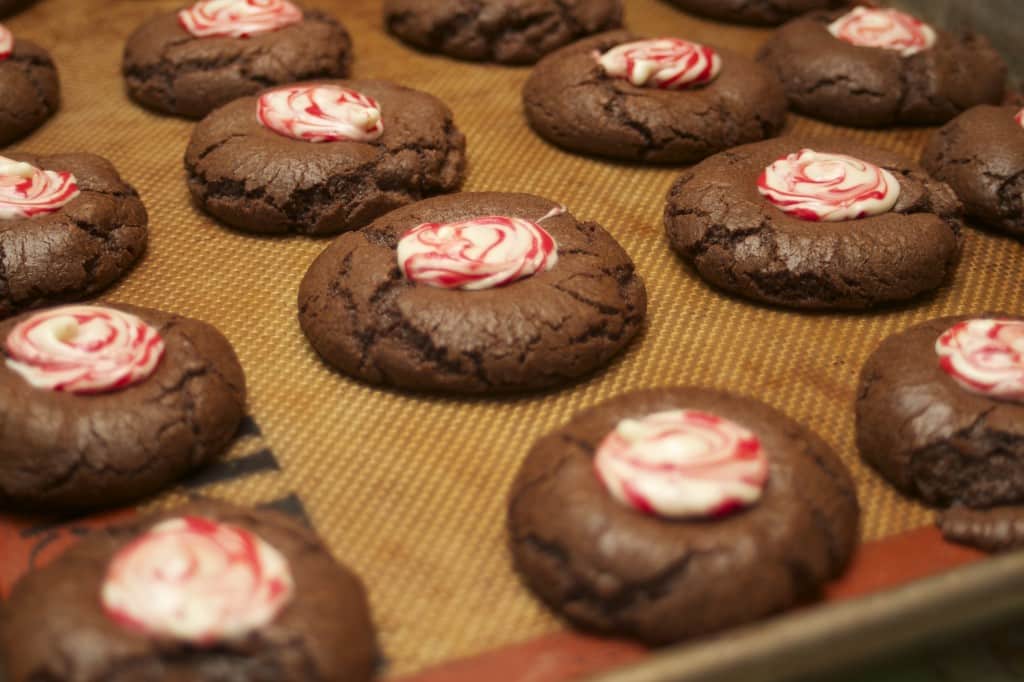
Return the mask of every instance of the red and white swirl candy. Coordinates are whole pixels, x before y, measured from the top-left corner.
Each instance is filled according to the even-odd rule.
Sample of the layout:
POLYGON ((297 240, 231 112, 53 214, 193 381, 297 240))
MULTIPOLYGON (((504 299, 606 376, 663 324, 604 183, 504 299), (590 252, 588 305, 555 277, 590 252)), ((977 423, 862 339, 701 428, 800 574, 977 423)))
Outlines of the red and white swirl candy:
POLYGON ((877 215, 890 211, 895 205, 900 195, 901 185, 892 173, 871 163, 847 155, 816 152, 808 148, 774 161, 763 171, 758 180, 758 191, 768 200, 784 212, 808 221, 844 221, 877 215))
POLYGON ((379 138, 383 133, 384 128, 381 109, 376 100, 355 90, 333 85, 303 85, 282 87, 259 96, 257 107, 257 117, 261 124, 273 131, 286 137, 313 142, 324 142, 348 140, 366 142, 379 138))
POLYGON ((294 582, 287 562, 280 552, 256 535, 242 528, 201 517, 187 516, 165 521, 153 527, 118 552, 109 565, 101 591, 101 601, 107 614, 121 624, 151 636, 172 638, 202 645, 243 638, 252 631, 268 625, 293 598, 294 582))
POLYGON ((14 40, 12 32, 4 25, 0 23, 0 61, 8 59, 13 54, 14 40))
POLYGON ((663 89, 680 89, 703 85, 715 79, 721 70, 721 58, 713 48, 700 44, 676 38, 659 38, 621 44, 600 55, 596 55, 598 62, 609 76, 625 79, 637 87, 653 87, 663 89))
POLYGON ((937 34, 932 27, 909 14, 893 9, 871 9, 864 7, 858 7, 828 25, 829 32, 837 38, 857 46, 880 48, 897 51, 905 58, 932 47, 937 39, 937 34))
POLYGON ((935 345, 942 369, 967 391, 992 398, 1024 403, 1024 321, 1001 319, 973 319, 958 323, 941 335, 935 345))
POLYGON ((424 223, 406 232, 399 241, 397 251, 398 264, 407 280, 440 288, 455 288, 467 290, 479 290, 502 286, 554 267, 558 259, 556 240, 538 223, 551 216, 564 212, 564 208, 558 208, 536 222, 517 217, 487 216, 451 223, 424 223))
POLYGON ((710 413, 693 410, 672 410, 652 414, 642 418, 623 420, 597 447, 594 464, 597 475, 614 498, 621 503, 647 514, 668 518, 716 518, 752 504, 760 499, 768 476, 768 460, 755 433, 731 421, 710 413))
POLYGON ((165 344, 157 331, 136 316, 111 308, 81 305, 53 308, 32 315, 14 327, 6 338, 7 366, 37 388, 81 394, 90 394, 119 390, 150 377, 164 354, 165 344))
POLYGON ((75 176, 71 172, 43 170, 26 163, 0 156, 0 219, 4 220, 30 218, 37 215, 55 212, 80 194, 75 176))
POLYGON ((1022 127, 1024 127, 1024 109, 1021 109, 1015 116, 1015 121, 1022 127))
POLYGON ((288 0, 200 0, 189 7, 178 12, 179 23, 189 33, 198 38, 221 37, 245 38, 258 34, 277 30, 303 20, 303 13, 297 6, 288 0))

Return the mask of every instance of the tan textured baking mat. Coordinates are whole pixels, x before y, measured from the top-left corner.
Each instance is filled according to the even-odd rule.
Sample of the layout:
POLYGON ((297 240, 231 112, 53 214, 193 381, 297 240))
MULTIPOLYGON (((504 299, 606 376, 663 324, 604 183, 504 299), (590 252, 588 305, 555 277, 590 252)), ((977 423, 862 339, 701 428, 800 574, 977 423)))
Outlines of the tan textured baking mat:
MULTIPOLYGON (((628 389, 665 384, 700 384, 755 395, 817 430, 841 452, 856 476, 864 509, 863 537, 873 539, 931 522, 931 512, 900 499, 856 459, 851 408, 859 366, 881 338, 918 320, 938 315, 995 309, 1022 312, 1024 253, 1019 242, 969 231, 958 275, 936 295, 909 307, 863 315, 809 315, 759 307, 710 291, 668 251, 661 223, 664 196, 679 169, 649 168, 577 158, 551 147, 530 133, 520 112, 519 92, 529 70, 462 63, 412 52, 381 31, 379 0, 310 1, 342 18, 355 37, 355 76, 390 79, 434 93, 449 103, 469 142, 469 190, 511 190, 537 193, 565 203, 579 216, 601 222, 630 251, 649 287, 650 313, 646 332, 611 368, 570 389, 511 400, 455 400, 410 396, 363 386, 325 369, 306 344, 296 320, 295 295, 304 270, 328 242, 305 239, 258 239, 225 230, 191 206, 181 162, 192 124, 143 112, 124 96, 120 75, 120 48, 132 28, 151 13, 177 6, 176 0, 43 0, 9 22, 15 33, 50 47, 60 68, 65 103, 55 119, 17 147, 41 152, 88 151, 108 156, 139 190, 150 212, 151 248, 140 266, 104 298, 162 308, 210 320, 232 340, 245 367, 250 385, 250 408, 275 465, 249 467, 242 477, 201 490, 247 503, 297 498, 334 552, 366 578, 392 673, 408 672, 549 632, 560 626, 524 592, 511 572, 503 540, 503 510, 507 488, 531 441, 581 408, 628 389)), ((753 53, 768 32, 698 21, 657 0, 627 0, 627 26, 641 34, 676 34, 753 53)), ((890 133, 845 133, 916 157, 930 131, 904 130, 890 133)), ((839 130, 792 117, 790 131, 830 134, 839 130)))

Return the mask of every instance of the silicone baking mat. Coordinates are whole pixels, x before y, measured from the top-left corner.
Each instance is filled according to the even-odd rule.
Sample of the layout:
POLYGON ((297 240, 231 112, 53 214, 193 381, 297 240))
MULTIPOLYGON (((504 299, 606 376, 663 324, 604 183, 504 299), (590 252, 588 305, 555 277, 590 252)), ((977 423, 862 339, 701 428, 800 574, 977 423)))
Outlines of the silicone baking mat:
MULTIPOLYGON (((632 255, 649 288, 649 320, 641 337, 605 371, 563 390, 509 399, 456 400, 369 388, 328 370, 308 347, 296 321, 296 289, 307 266, 329 242, 305 238, 261 239, 226 230, 191 206, 181 162, 192 123, 143 111, 125 96, 120 75, 121 48, 130 31, 152 13, 176 8, 177 0, 43 0, 7 22, 16 34, 50 47, 59 66, 64 100, 58 116, 16 148, 40 152, 87 151, 107 156, 139 190, 150 214, 150 248, 140 266, 102 298, 171 310, 213 322, 232 341, 248 374, 251 418, 228 458, 168 496, 169 500, 194 492, 255 504, 273 504, 307 516, 334 553, 365 577, 392 675, 401 675, 559 632, 564 628, 520 587, 507 558, 503 526, 506 491, 532 441, 580 409, 632 388, 693 383, 756 396, 815 429, 836 447, 856 477, 863 509, 863 539, 871 542, 932 523, 933 512, 901 498, 859 462, 854 449, 852 407, 858 369, 880 339, 913 323, 937 315, 990 310, 1022 312, 1024 253, 1017 241, 969 230, 957 275, 936 294, 903 307, 859 315, 803 314, 753 305, 710 290, 669 252, 661 222, 665 194, 679 171, 574 157, 539 140, 525 124, 518 95, 529 69, 465 63, 411 51, 382 31, 379 0, 338 0, 306 3, 338 15, 353 34, 356 53, 354 76, 389 79, 434 93, 448 103, 469 142, 468 190, 528 191, 563 202, 579 217, 603 224, 632 255)), ((658 0, 627 0, 626 26, 642 35, 675 34, 753 54, 769 31, 702 22, 658 0)), ((930 131, 853 132, 791 116, 787 133, 842 134, 917 157, 930 131)), ((0 541, 30 545, 33 559, 55 546, 56 530, 33 522, 0 528, 0 541)), ((1 548, 0 573, 9 577, 22 567, 13 550, 1 548)))

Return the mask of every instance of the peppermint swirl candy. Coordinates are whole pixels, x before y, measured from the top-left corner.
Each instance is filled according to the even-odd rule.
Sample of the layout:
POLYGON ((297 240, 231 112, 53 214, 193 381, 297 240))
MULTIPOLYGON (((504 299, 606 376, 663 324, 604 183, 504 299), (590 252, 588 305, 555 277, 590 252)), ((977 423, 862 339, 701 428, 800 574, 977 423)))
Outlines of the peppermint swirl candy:
POLYGON ((506 285, 539 272, 549 270, 556 265, 558 258, 557 245, 553 238, 539 223, 548 218, 565 212, 565 208, 557 208, 536 222, 508 216, 486 216, 453 223, 424 223, 406 232, 398 243, 397 256, 399 266, 408 280, 440 288, 456 288, 466 290, 481 290, 506 285))
POLYGON ((124 626, 141 631, 150 636, 167 637, 202 645, 241 639, 254 630, 269 624, 293 598, 294 582, 287 561, 275 548, 244 528, 199 517, 187 516, 169 520, 154 526, 118 552, 109 565, 101 591, 101 600, 107 615, 124 626))
POLYGON ((289 0, 199 0, 190 7, 179 11, 178 16, 179 23, 189 33, 197 38, 216 37, 246 38, 258 34, 277 30, 303 20, 303 12, 289 0))
POLYGON ((150 377, 164 354, 165 344, 157 331, 136 316, 114 309, 96 306, 64 306, 36 313, 15 326, 6 338, 7 359, 6 366, 36 388, 80 394, 91 394, 119 390, 150 377))
POLYGON ((752 504, 760 500, 768 475, 768 462, 759 440, 751 431, 731 421, 709 413, 695 410, 672 410, 652 414, 642 418, 622 420, 598 446, 594 462, 596 473, 609 492, 618 502, 647 514, 668 518, 717 518, 752 504))
POLYGON ((660 38, 626 43, 617 46, 597 57, 598 62, 608 75, 627 80, 637 87, 654 87, 662 89, 681 89, 703 85, 715 79, 721 70, 721 58, 714 49, 697 43, 675 38, 660 38))
POLYGON ((1024 109, 1021 109, 1015 116, 1015 121, 1022 127, 1024 127, 1024 109))
POLYGON ((906 13, 893 9, 871 9, 864 7, 858 7, 828 25, 828 30, 834 37, 857 46, 880 48, 898 51, 905 58, 932 47, 937 39, 936 32, 929 25, 906 13))
POLYGON ((80 194, 75 176, 71 172, 42 170, 27 163, 19 162, 0 156, 0 219, 5 220, 29 218, 38 215, 55 212, 80 194))
POLYGON ((801 219, 812 221, 844 221, 882 214, 891 210, 900 196, 901 188, 897 179, 888 171, 868 162, 843 154, 819 153, 808 148, 780 159, 768 166, 758 179, 758 191, 769 201, 785 212, 801 219))
POLYGON ((942 334, 937 341, 935 348, 940 360, 940 366, 955 381, 967 391, 991 398, 1024 403, 1024 321, 1001 319, 973 319, 958 323, 942 334))
POLYGON ((13 54, 14 38, 12 33, 7 27, 0 23, 0 61, 8 59, 13 54))
POLYGON ((357 91, 333 85, 307 85, 285 87, 268 92, 258 97, 257 118, 265 127, 286 137, 313 142, 343 141, 348 140, 366 142, 379 138, 383 133, 384 128, 381 109, 376 100, 357 91))

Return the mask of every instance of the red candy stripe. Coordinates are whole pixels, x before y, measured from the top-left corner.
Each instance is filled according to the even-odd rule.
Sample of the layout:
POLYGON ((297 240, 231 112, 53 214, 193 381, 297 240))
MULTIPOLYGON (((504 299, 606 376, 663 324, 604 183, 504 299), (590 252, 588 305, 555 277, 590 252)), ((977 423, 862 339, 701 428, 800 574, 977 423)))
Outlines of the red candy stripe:
POLYGON ((424 223, 408 231, 399 242, 397 252, 399 266, 407 279, 434 287, 478 290, 502 286, 553 267, 558 260, 557 246, 552 236, 537 223, 565 209, 556 209, 537 222, 506 216, 486 216, 453 223, 424 223))
POLYGON ((992 398, 1020 402, 1024 401, 1024 321, 999 319, 973 319, 958 323, 942 334, 936 342, 936 350, 941 368, 962 387, 967 391, 992 398))
POLYGON ((902 56, 907 57, 932 47, 937 39, 934 29, 911 15, 892 9, 871 9, 864 7, 857 7, 828 26, 828 30, 837 38, 857 46, 879 48, 899 51, 902 56))
POLYGON ((75 176, 69 172, 44 170, 0 156, 0 219, 4 220, 28 218, 38 215, 55 212, 80 194, 75 176))
POLYGON ((14 40, 13 35, 9 29, 0 23, 0 61, 8 59, 13 54, 14 40))
POLYGON ((767 458, 757 437, 742 426, 713 414, 694 410, 672 410, 623 421, 600 443, 595 454, 594 464, 597 475, 614 499, 644 513, 668 518, 719 517, 754 503, 760 498, 768 475, 767 458))
POLYGON ((286 26, 302 21, 303 13, 297 6, 287 0, 200 0, 188 8, 179 11, 178 18, 180 25, 193 36, 201 38, 218 37, 246 38, 256 34, 277 30, 286 26))
POLYGON ((1024 108, 1015 115, 1015 120, 1020 126, 1024 127, 1024 108))
POLYGON ((283 136, 313 142, 324 142, 349 140, 366 142, 379 138, 383 132, 382 111, 376 100, 355 90, 333 85, 314 85, 310 86, 290 86, 273 90, 260 96, 257 105, 257 118, 265 127, 283 136))
POLYGON ((868 162, 847 155, 823 153, 805 149, 777 160, 765 169, 759 177, 757 183, 760 194, 781 210, 798 218, 811 221, 836 221, 851 220, 885 213, 895 206, 901 190, 898 180, 888 171, 868 162))
POLYGON ((637 86, 651 86, 663 89, 681 89, 705 84, 716 78, 721 68, 721 60, 714 48, 677 38, 661 38, 657 39, 631 42, 618 45, 602 55, 598 55, 598 61, 610 76, 626 79, 637 86))
POLYGON ((164 341, 156 330, 135 316, 117 310, 95 306, 64 306, 34 314, 14 327, 6 339, 7 366, 37 388, 81 394, 97 393, 118 390, 148 378, 154 371, 165 351, 164 341))
POLYGON ((278 551, 254 534, 242 528, 200 517, 181 517, 158 524, 119 551, 110 563, 101 591, 101 600, 108 616, 123 626, 154 636, 170 637, 200 645, 211 645, 221 641, 241 638, 254 630, 269 624, 292 599, 294 584, 287 562, 278 551))

